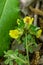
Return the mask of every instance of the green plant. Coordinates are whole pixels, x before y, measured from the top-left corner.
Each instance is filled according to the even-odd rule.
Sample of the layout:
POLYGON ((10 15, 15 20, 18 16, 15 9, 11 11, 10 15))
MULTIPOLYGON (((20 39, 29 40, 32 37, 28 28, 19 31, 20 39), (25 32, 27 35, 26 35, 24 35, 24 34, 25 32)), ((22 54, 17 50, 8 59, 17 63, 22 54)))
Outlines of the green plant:
POLYGON ((14 28, 16 24, 16 20, 19 16, 19 0, 0 0, 0 56, 2 56, 5 50, 9 49, 9 46, 11 42, 10 41, 11 39, 9 35, 8 34, 10 29, 14 29, 14 28))
POLYGON ((12 61, 15 60, 15 63, 16 61, 18 65, 23 65, 25 62, 25 64, 28 63, 27 58, 28 57, 21 55, 23 54, 18 53, 18 50, 12 51, 14 50, 9 50, 8 52, 4 52, 5 54, 4 58, 5 57, 7 57, 7 61, 6 59, 5 64, 6 64, 12 65, 14 63, 12 61), (10 64, 11 62, 13 63, 11 64, 10 64))
MULTIPOLYGON (((34 48, 37 47, 37 44, 35 40, 35 37, 39 38, 41 34, 42 30, 38 27, 33 25, 32 22, 33 24, 33 18, 26 16, 28 17, 26 17, 23 19, 18 19, 17 22, 18 25, 15 27, 15 30, 10 30, 9 35, 16 40, 19 44, 22 43, 23 44, 25 49, 26 49, 26 55, 25 56, 22 54, 18 53, 18 51, 16 49, 15 51, 11 50, 9 52, 9 49, 6 53, 5 51, 5 56, 7 59, 6 61, 5 59, 5 64, 7 64, 11 65, 10 62, 11 64, 12 60, 16 60, 14 61, 19 65, 24 65, 25 64, 30 65, 29 54, 30 53, 34 52, 34 48), (20 43, 18 42, 21 41, 20 43)), ((16 43, 15 42, 15 44, 16 44, 16 43)))

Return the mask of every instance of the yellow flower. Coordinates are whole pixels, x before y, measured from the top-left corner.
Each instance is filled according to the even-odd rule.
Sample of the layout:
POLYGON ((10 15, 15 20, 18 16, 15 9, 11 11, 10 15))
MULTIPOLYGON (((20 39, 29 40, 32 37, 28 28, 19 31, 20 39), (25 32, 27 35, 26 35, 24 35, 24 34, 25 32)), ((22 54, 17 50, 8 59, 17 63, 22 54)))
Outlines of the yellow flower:
POLYGON ((36 36, 38 39, 41 35, 42 31, 43 30, 39 29, 36 34, 36 36))
POLYGON ((24 23, 28 23, 26 24, 31 25, 33 22, 34 18, 32 18, 27 16, 23 19, 24 23))
POLYGON ((17 29, 14 30, 10 30, 9 33, 10 37, 15 38, 13 39, 17 39, 20 35, 21 34, 23 33, 19 30, 17 29))

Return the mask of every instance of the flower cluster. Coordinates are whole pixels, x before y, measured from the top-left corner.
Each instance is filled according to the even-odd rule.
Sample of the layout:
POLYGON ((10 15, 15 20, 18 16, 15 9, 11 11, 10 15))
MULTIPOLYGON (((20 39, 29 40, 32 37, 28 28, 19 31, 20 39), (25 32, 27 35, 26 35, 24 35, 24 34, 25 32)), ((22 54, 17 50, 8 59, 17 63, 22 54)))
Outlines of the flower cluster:
POLYGON ((35 35, 38 39, 41 35, 42 31, 39 27, 39 30, 38 27, 35 27, 33 24, 34 18, 32 18, 28 16, 27 16, 21 20, 19 19, 17 19, 17 23, 18 25, 17 29, 13 30, 10 30, 9 34, 10 36, 11 37, 15 39, 19 38, 23 33, 23 31, 26 25, 27 28, 28 26, 28 31, 32 31, 30 32, 34 34, 32 35, 35 35), (38 30, 36 30, 37 28, 38 30))

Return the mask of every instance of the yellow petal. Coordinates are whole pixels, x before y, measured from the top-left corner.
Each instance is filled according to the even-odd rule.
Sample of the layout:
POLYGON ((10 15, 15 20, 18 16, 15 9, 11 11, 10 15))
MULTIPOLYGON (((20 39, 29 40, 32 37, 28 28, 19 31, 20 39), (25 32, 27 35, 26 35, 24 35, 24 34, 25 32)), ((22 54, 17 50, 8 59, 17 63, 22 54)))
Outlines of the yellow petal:
POLYGON ((26 23, 30 25, 33 23, 34 18, 32 18, 27 16, 23 19, 24 23, 26 23))
POLYGON ((34 19, 32 18, 31 17, 29 24, 31 25, 32 24, 34 19))
POLYGON ((42 31, 41 29, 37 31, 36 36, 38 39, 41 35, 42 31))
POLYGON ((18 38, 20 33, 22 33, 18 30, 17 29, 13 30, 9 30, 11 31, 9 33, 10 37, 17 39, 18 38))

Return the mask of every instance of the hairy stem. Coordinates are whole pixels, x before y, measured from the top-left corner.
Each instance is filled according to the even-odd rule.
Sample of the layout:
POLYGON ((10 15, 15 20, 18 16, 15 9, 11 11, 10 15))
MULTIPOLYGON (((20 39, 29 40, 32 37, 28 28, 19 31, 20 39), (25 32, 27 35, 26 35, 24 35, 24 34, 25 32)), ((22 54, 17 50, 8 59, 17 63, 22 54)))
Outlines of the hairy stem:
POLYGON ((28 65, 30 65, 29 58, 28 48, 27 41, 27 33, 26 36, 26 50, 28 62, 28 65))

